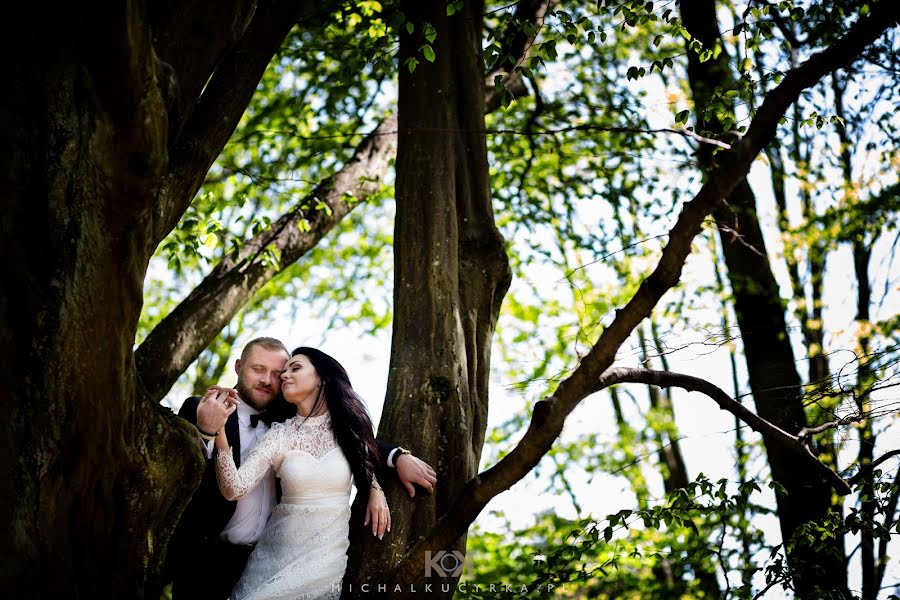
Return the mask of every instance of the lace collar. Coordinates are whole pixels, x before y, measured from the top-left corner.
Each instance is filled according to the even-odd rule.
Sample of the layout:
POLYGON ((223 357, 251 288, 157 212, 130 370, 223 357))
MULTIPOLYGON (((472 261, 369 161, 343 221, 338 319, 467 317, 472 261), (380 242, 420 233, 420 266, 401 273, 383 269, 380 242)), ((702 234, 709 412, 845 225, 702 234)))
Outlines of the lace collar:
POLYGON ((298 414, 292 420, 299 426, 322 426, 331 422, 331 414, 326 410, 322 415, 306 417, 298 414))

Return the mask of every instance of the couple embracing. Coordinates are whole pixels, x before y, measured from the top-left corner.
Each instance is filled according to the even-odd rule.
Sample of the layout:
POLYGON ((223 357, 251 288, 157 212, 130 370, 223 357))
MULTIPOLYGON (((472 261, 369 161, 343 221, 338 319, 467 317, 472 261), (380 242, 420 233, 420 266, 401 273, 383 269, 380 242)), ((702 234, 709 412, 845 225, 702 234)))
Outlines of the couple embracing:
POLYGON ((201 398, 187 399, 178 413, 196 426, 207 464, 203 480, 181 519, 170 546, 174 600, 197 598, 247 600, 281 600, 339 598, 349 544, 351 483, 367 506, 365 523, 379 539, 390 530, 390 512, 375 473, 391 467, 413 497, 416 484, 431 492, 436 481, 434 469, 407 451, 375 440, 371 421, 345 370, 335 359, 317 349, 302 347, 290 354, 279 340, 258 337, 247 344, 235 366, 239 378, 235 389, 213 387, 201 398))

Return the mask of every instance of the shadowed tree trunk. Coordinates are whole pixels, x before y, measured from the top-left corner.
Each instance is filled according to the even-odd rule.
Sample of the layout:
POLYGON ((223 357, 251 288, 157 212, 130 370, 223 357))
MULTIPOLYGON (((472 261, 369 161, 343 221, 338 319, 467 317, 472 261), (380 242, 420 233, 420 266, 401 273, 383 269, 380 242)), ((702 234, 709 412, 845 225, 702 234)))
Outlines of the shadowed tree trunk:
POLYGON ((150 46, 150 31, 140 7, 131 5, 108 11, 59 6, 52 21, 25 13, 16 24, 22 34, 3 32, 5 55, 18 57, 0 107, 3 208, 0 223, 4 292, 0 297, 0 395, 3 399, 3 480, 12 483, 10 512, 2 515, 13 531, 3 552, 5 571, 19 597, 109 598, 138 596, 145 576, 156 567, 154 560, 194 483, 182 473, 199 472, 199 455, 190 452, 191 439, 168 411, 143 400, 135 381, 132 345, 142 303, 142 282, 155 242, 150 211, 168 164, 166 100, 159 85, 160 66, 150 46))
MULTIPOLYGON (((716 210, 714 216, 719 227, 723 253, 746 358, 751 388, 758 415, 790 433, 797 434, 807 423, 803 402, 803 392, 788 334, 778 286, 770 267, 756 211, 754 194, 746 180, 742 180, 728 196, 727 203, 716 210)), ((727 53, 722 47, 713 0, 691 2, 681 1, 680 6, 682 20, 689 33, 707 49, 721 48, 722 52, 702 63, 696 51, 688 51, 688 76, 700 128, 716 134, 727 133, 718 114, 722 107, 714 106, 716 89, 730 89, 734 82, 727 53)), ((795 458, 764 437, 768 460, 774 480, 783 486, 787 494, 777 496, 778 513, 783 539, 787 543, 805 522, 820 522, 831 510, 831 487, 817 475, 802 467, 795 458)), ((844 559, 843 538, 838 536, 818 551, 805 544, 798 544, 787 554, 797 592, 800 597, 812 597, 821 589, 848 595, 844 559)), ((700 147, 698 157, 706 170, 714 168, 716 158, 708 147, 700 147)))
POLYGON ((0 389, 5 417, 2 434, 3 480, 9 487, 3 509, 11 534, 4 543, 3 589, 15 589, 17 598, 140 598, 158 578, 168 537, 200 476, 202 463, 194 438, 180 420, 143 391, 132 348, 142 305, 143 281, 152 252, 179 219, 240 118, 268 62, 304 7, 304 3, 235 1, 215 4, 205 2, 77 6, 66 3, 17 7, 4 20, 0 46, 12 60, 0 109, 0 172, 2 276, 4 291, 0 298, 0 389))
MULTIPOLYGON (((430 529, 469 479, 477 473, 487 422, 491 342, 499 310, 511 277, 502 237, 494 225, 484 131, 484 111, 481 2, 466 2, 461 12, 448 17, 443 3, 401 2, 401 10, 415 27, 413 34, 400 36, 399 118, 396 193, 394 315, 389 381, 378 437, 398 442, 435 466, 440 480, 434 495, 411 501, 398 485, 387 490, 394 523, 391 533, 381 542, 365 534, 352 544, 349 572, 355 574, 353 585, 374 581, 416 541, 430 529), (424 58, 420 47, 428 42, 422 33, 427 22, 436 29, 434 63, 424 58), (413 73, 405 66, 410 58, 420 61, 413 73)), ((464 535, 446 547, 431 548, 433 553, 465 550, 464 535)), ((441 583, 452 583, 457 578, 434 576, 429 579, 438 595, 441 583)))

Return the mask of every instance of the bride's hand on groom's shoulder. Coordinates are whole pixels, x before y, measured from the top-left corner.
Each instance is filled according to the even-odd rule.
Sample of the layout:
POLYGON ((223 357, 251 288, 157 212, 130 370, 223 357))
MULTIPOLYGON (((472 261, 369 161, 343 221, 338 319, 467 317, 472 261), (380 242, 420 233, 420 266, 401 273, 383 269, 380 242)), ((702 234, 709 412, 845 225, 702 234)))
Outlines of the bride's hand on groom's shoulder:
POLYGON ((370 491, 366 512, 366 516, 364 526, 369 525, 371 521, 373 535, 382 539, 385 532, 390 532, 391 518, 387 502, 384 494, 380 487, 373 485, 370 491))

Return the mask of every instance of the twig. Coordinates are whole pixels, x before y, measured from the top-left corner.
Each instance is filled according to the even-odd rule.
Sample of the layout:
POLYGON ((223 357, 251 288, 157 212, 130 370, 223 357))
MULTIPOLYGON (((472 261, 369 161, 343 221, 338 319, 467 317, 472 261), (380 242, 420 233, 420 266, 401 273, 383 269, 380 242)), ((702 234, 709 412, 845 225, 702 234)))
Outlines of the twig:
POLYGON ((833 421, 821 424, 814 427, 803 428, 796 436, 806 444, 811 436, 828 430, 864 420, 870 416, 854 413, 833 421))
POLYGON ((766 594, 771 588, 780 583, 786 581, 786 578, 776 578, 765 586, 760 592, 755 595, 752 600, 757 600, 766 594))
POLYGON ((775 441, 794 453, 811 467, 816 468, 840 495, 847 495, 852 491, 850 485, 831 469, 815 457, 800 438, 785 431, 754 413, 744 406, 734 400, 725 392, 710 382, 693 376, 665 371, 620 367, 607 370, 598 380, 595 391, 620 383, 639 383, 664 387, 679 387, 689 391, 697 391, 706 395, 718 404, 720 408, 731 413, 754 430, 775 441))
POLYGON ((884 454, 870 464, 861 466, 858 472, 853 476, 846 480, 849 485, 854 485, 861 479, 876 468, 880 464, 893 457, 900 455, 900 449, 895 449, 884 454))

